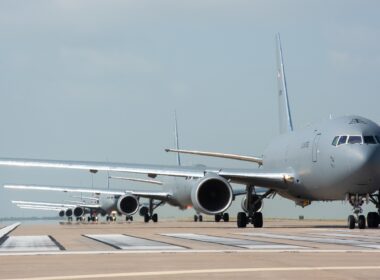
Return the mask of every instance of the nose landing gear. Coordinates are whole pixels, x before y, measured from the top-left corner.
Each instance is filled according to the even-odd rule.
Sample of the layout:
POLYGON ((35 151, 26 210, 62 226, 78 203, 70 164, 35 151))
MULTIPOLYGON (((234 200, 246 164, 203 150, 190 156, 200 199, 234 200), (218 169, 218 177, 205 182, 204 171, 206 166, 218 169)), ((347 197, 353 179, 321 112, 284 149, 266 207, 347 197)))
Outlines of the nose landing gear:
POLYGON ((366 226, 366 220, 365 216, 361 214, 363 212, 362 207, 363 204, 365 200, 368 202, 368 196, 361 195, 357 194, 353 195, 349 194, 348 199, 349 203, 353 206, 353 211, 354 215, 349 215, 347 220, 347 224, 349 229, 354 229, 357 223, 359 229, 364 229, 366 226))

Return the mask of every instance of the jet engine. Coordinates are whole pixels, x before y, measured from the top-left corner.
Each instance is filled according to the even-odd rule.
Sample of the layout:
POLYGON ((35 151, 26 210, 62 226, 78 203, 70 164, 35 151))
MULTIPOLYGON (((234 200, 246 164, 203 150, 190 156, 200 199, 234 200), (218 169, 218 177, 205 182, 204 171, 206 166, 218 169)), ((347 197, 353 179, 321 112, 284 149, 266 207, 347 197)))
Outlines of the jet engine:
POLYGON ((213 215, 225 212, 231 204, 233 199, 233 192, 231 186, 227 180, 222 177, 215 174, 209 174, 197 181, 191 192, 191 198, 194 209, 199 212, 211 215, 213 215))
POLYGON ((64 217, 65 215, 65 211, 64 210, 60 210, 59 213, 59 217, 64 217))
MULTIPOLYGON (((253 212, 260 212, 262 210, 263 206, 263 200, 261 200, 261 201, 255 204, 253 208, 253 212)), ((248 212, 247 201, 247 196, 244 196, 241 202, 241 208, 246 212, 248 212)), ((252 194, 251 201, 252 206, 259 198, 256 194, 252 194)))
POLYGON ((65 212, 65 214, 67 217, 71 217, 73 214, 73 210, 69 208, 69 210, 68 208, 65 212))
POLYGON ((149 210, 147 206, 142 206, 144 207, 141 207, 139 211, 139 215, 143 217, 147 214, 148 214, 149 210))
POLYGON ((73 211, 74 216, 78 218, 83 216, 84 214, 84 210, 83 208, 78 206, 79 207, 75 207, 73 211))
POLYGON ((117 208, 119 212, 125 215, 133 215, 138 211, 139 207, 139 202, 137 198, 135 196, 131 195, 124 195, 119 198, 117 202, 117 208))

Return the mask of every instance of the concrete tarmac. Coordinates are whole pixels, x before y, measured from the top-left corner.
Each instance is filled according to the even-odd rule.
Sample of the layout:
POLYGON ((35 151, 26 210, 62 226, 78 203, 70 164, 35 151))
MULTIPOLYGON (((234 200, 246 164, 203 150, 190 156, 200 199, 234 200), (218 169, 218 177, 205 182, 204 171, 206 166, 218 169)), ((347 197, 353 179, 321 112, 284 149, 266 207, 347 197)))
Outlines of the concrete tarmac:
POLYGON ((245 277, 252 279, 380 279, 380 229, 346 230, 344 221, 325 221, 267 220, 261 230, 248 226, 244 229, 238 229, 235 222, 224 223, 206 222, 198 223, 182 221, 166 221, 146 224, 140 221, 128 223, 67 224, 33 225, 19 225, 0 239, 0 279, 172 279, 241 279, 245 277))

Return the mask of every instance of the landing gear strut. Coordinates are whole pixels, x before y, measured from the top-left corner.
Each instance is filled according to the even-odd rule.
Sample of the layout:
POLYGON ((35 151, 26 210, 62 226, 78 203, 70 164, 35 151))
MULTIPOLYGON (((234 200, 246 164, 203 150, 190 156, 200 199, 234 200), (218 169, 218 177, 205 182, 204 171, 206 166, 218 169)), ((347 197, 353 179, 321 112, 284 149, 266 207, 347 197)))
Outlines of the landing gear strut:
POLYGON ((255 187, 251 185, 247 185, 246 191, 247 190, 246 204, 247 211, 245 212, 239 212, 237 216, 237 224, 238 228, 245 228, 250 222, 256 228, 261 228, 263 225, 263 217, 262 213, 258 211, 256 206, 260 204, 264 198, 265 198, 274 193, 273 192, 272 190, 268 190, 267 192, 260 196, 256 195, 256 198, 253 202, 253 194, 255 194, 255 187))
POLYGON ((370 201, 375 204, 376 207, 378 212, 369 212, 367 215, 367 224, 368 228, 378 228, 380 221, 380 189, 376 194, 370 195, 370 201))
POLYGON ((349 202, 353 207, 353 211, 354 215, 349 215, 347 220, 347 224, 349 229, 354 229, 357 222, 359 230, 360 229, 364 229, 366 226, 366 220, 365 216, 361 214, 363 212, 362 207, 363 204, 365 199, 365 196, 357 194, 349 194, 348 197, 349 202))
POLYGON ((158 222, 158 217, 157 213, 153 213, 154 210, 159 206, 163 204, 163 202, 162 201, 157 204, 154 204, 154 200, 152 199, 150 199, 149 202, 149 209, 148 213, 145 213, 144 216, 144 222, 147 223, 151 220, 155 223, 158 222))

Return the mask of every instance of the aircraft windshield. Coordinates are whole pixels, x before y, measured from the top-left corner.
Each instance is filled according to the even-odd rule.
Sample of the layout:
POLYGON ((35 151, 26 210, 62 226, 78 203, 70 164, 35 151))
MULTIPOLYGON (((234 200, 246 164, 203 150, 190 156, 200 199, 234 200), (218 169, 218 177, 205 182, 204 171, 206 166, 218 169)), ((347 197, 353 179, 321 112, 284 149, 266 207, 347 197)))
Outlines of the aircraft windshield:
POLYGON ((362 144, 362 137, 360 136, 350 136, 348 140, 348 143, 351 144, 362 144))
POLYGON ((380 144, 380 136, 378 135, 373 136, 371 135, 362 136, 360 135, 354 135, 348 136, 345 135, 341 136, 335 136, 332 142, 333 147, 334 146, 338 146, 344 144, 380 144))
POLYGON ((339 139, 338 145, 345 144, 347 140, 347 136, 341 136, 339 139))
POLYGON ((375 138, 372 136, 363 136, 364 143, 367 144, 376 144, 375 138))

